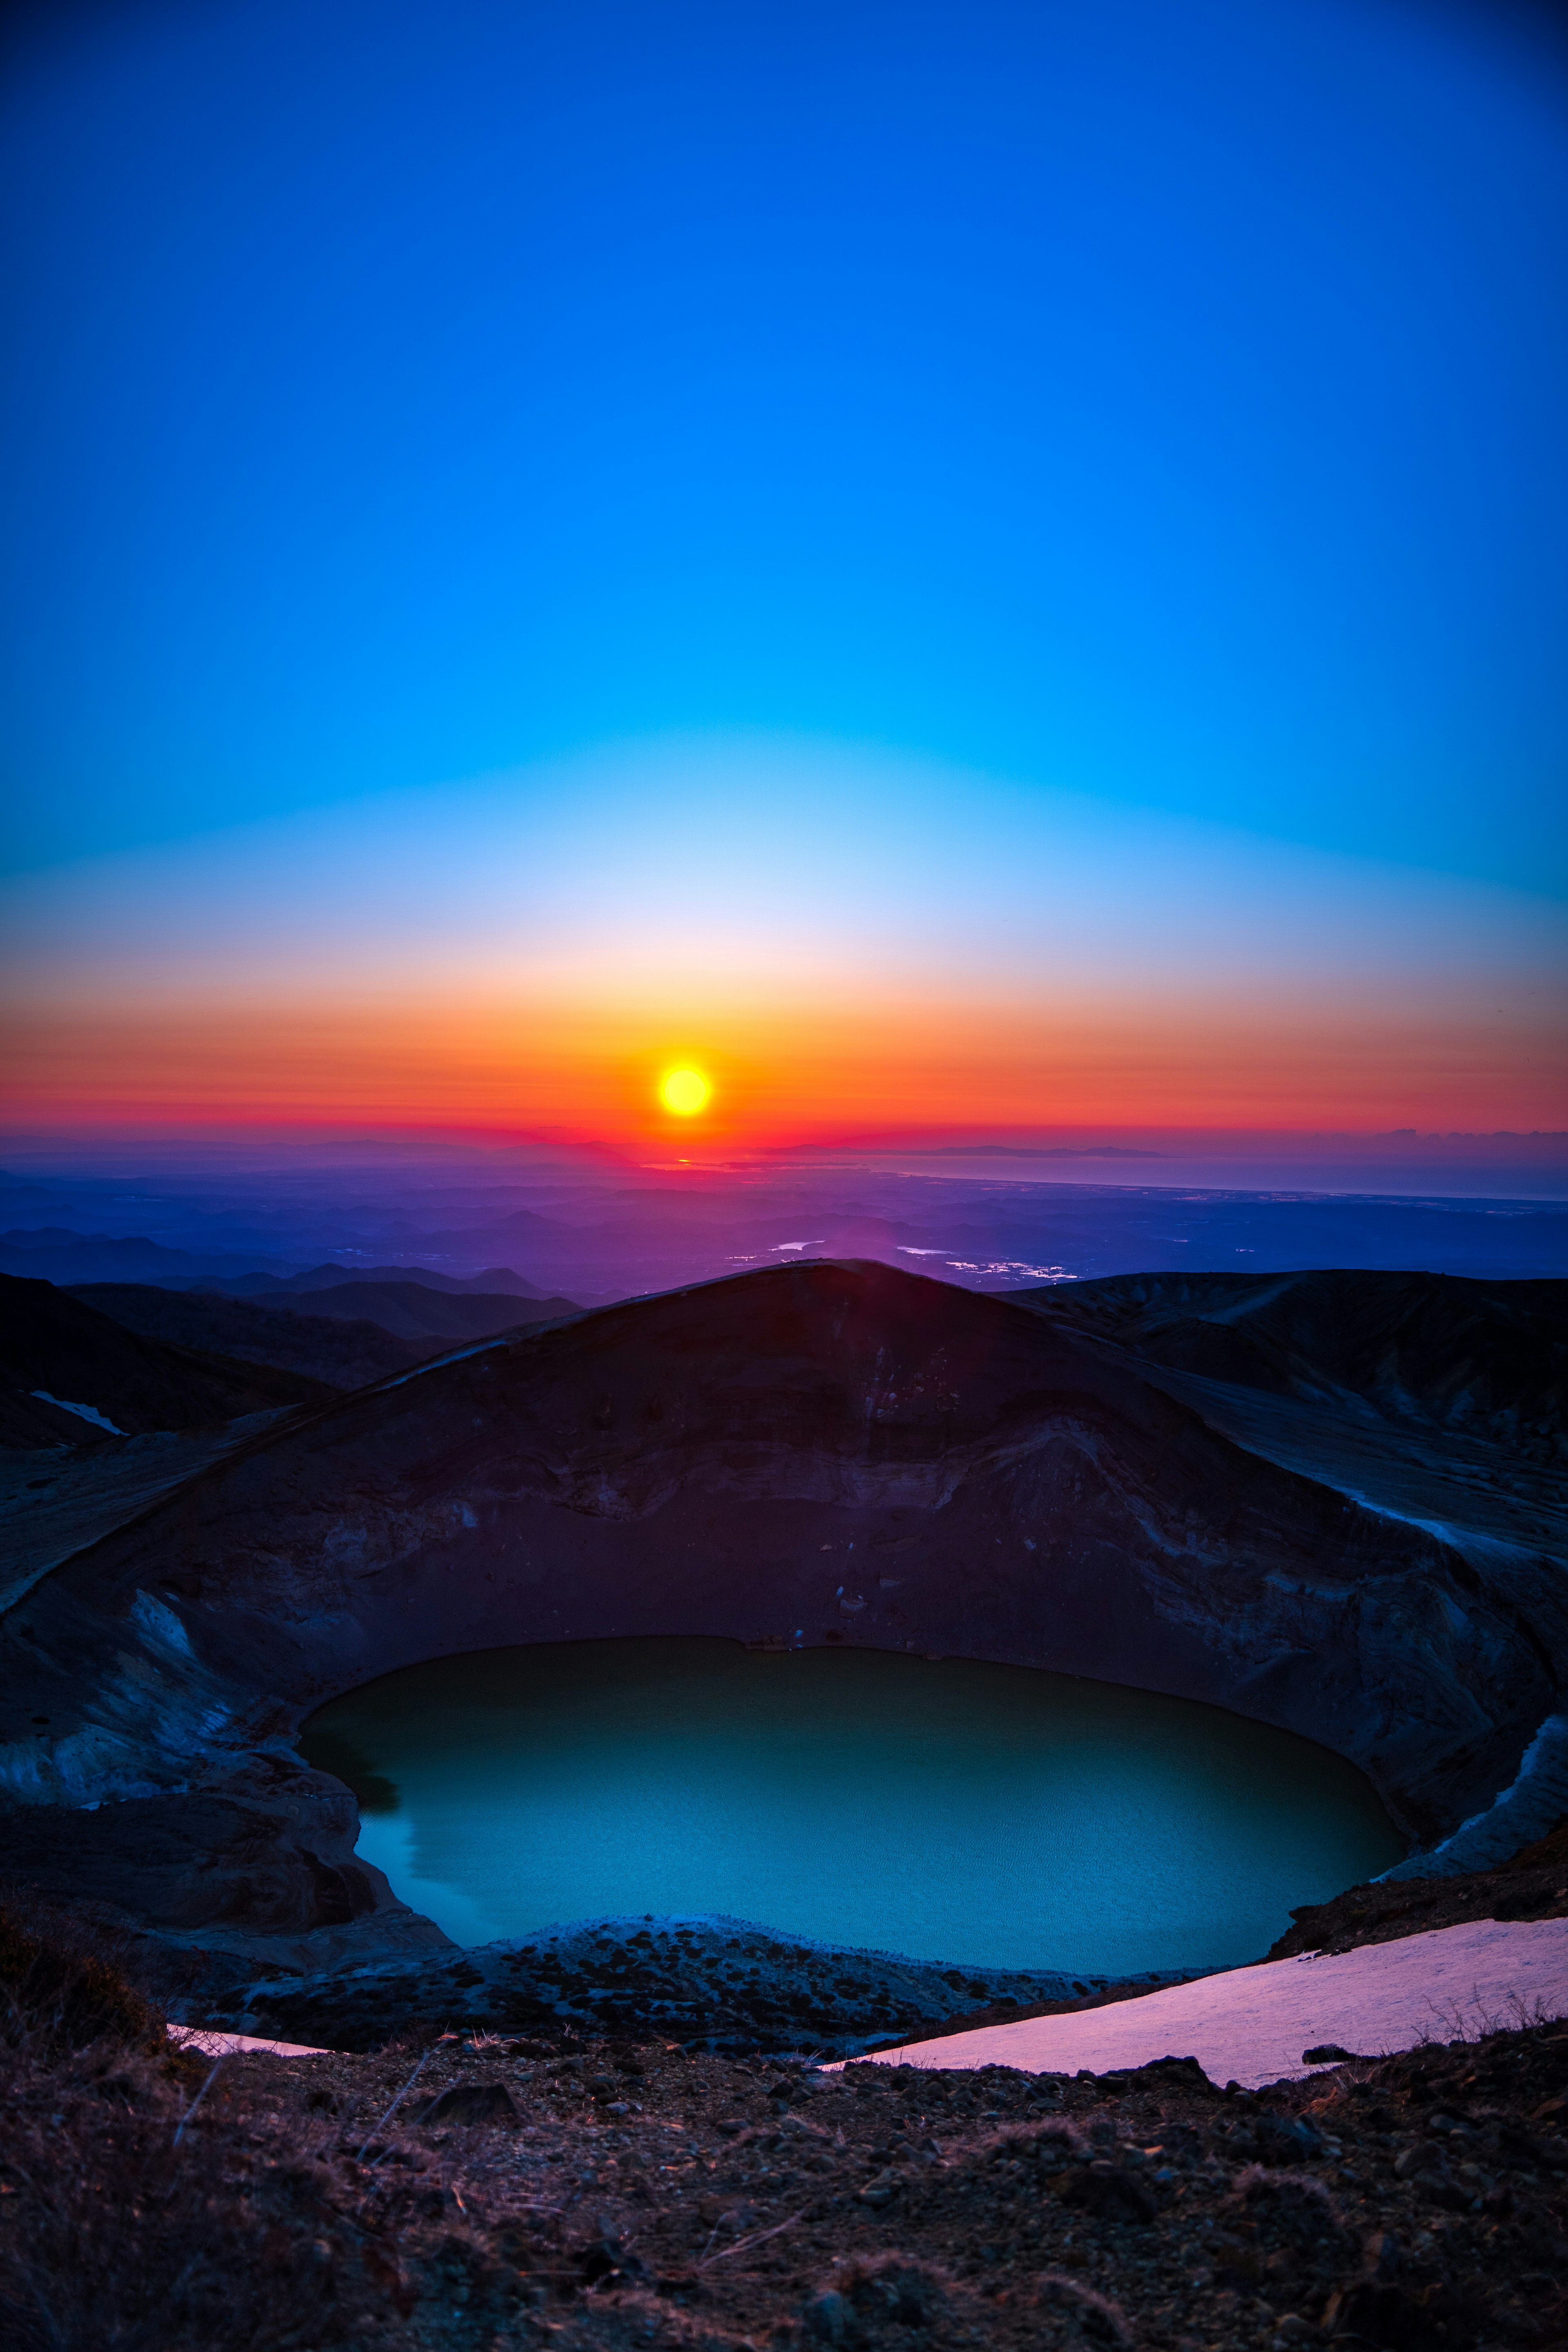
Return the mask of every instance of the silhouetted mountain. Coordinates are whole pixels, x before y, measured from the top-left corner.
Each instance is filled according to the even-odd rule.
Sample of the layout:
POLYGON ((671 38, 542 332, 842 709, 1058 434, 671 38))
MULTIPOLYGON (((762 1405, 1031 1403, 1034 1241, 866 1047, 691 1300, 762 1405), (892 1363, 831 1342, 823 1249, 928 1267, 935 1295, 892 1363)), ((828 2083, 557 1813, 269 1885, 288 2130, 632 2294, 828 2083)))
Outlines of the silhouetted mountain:
POLYGON ((331 1262, 288 1277, 258 1274, 240 1276, 217 1286, 233 1295, 253 1297, 259 1300, 270 1295, 317 1291, 352 1283, 363 1285, 416 1283, 433 1291, 464 1294, 500 1293, 534 1301, 552 1297, 507 1266, 494 1266, 472 1276, 459 1278, 420 1265, 385 1265, 363 1268, 331 1262))
POLYGON ((268 1409, 321 1402, 333 1393, 318 1381, 141 1337, 50 1283, 0 1276, 0 1379, 7 1394, 4 1443, 17 1445, 83 1441, 93 1436, 204 1428, 268 1409), (50 1409, 42 1423, 36 1409, 41 1401, 50 1409))
MULTIPOLYGON (((510 1294, 436 1290, 415 1279, 352 1282, 293 1295, 309 1297, 310 1316, 369 1320, 402 1339, 428 1343, 421 1352, 579 1312, 574 1301, 562 1297, 521 1297, 510 1294)), ((261 1312, 279 1312, 269 1298, 258 1302, 261 1312)))
POLYGON ((1435 1274, 1331 1270, 1283 1275, 1143 1275, 1010 1294, 1058 1321, 1171 1370, 1317 1402, 1370 1410, 1389 1420, 1497 1434, 1528 1454, 1554 1452, 1564 1427, 1564 1393, 1568 1384, 1568 1284, 1550 1280, 1489 1282, 1435 1274))
POLYGON ((83 1285, 68 1294, 144 1338, 216 1352, 242 1362, 274 1366, 346 1391, 389 1376, 427 1358, 436 1348, 395 1337, 374 1321, 346 1318, 333 1312, 306 1313, 269 1302, 266 1306, 213 1292, 184 1292, 147 1285, 83 1285))
MULTIPOLYGON (((62 1884, 77 1865, 128 1916, 286 1958, 314 1929, 367 1953, 418 1931, 352 1856, 353 1811, 341 1789, 283 1760, 278 1737, 333 1693, 434 1654, 600 1634, 694 1633, 945 1653, 1050 1667, 1215 1702, 1320 1739, 1368 1769, 1398 1821, 1428 1840, 1479 1814, 1534 1759, 1504 1809, 1521 1843, 1562 1777, 1552 1739, 1568 1651, 1563 1475, 1520 1454, 1503 1407, 1477 1435, 1222 1382, 1154 1363, 1051 1309, 968 1292, 876 1264, 806 1260, 616 1307, 477 1346, 277 1424, 48 1574, 0 1623, 0 1690, 8 1696, 3 1770, 51 1810, 51 1865, 62 1884), (84 1801, 130 1796, 108 1831, 84 1801)), ((1458 1339, 1447 1309, 1395 1312, 1406 1391, 1448 1397, 1458 1354, 1511 1346, 1520 1326, 1501 1285, 1458 1339)), ((1384 1288, 1349 1285, 1321 1327, 1328 1370, 1308 1356, 1308 1322, 1289 1327, 1300 1377, 1342 1392, 1391 1313, 1384 1288)))
POLYGON ((82 1234, 63 1227, 11 1230, 0 1234, 0 1273, 66 1286, 98 1281, 174 1282, 179 1283, 207 1282, 256 1269, 286 1274, 286 1265, 254 1255, 205 1255, 165 1247, 144 1237, 82 1234))
POLYGON ((238 1298, 221 1292, 177 1292, 149 1286, 82 1285, 71 1294, 146 1336, 221 1349, 246 1361, 280 1365, 348 1390, 381 1379, 463 1342, 579 1311, 573 1301, 437 1291, 412 1282, 346 1283, 316 1290, 238 1298), (294 1301, 309 1299, 304 1311, 294 1301))

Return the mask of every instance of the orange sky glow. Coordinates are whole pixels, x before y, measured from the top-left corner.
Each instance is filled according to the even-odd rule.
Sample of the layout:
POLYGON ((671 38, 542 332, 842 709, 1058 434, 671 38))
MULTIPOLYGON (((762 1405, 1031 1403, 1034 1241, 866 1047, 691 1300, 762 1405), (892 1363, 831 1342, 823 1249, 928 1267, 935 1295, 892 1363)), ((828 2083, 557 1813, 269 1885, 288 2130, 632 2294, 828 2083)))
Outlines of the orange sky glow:
POLYGON ((373 1004, 151 1006, 79 1012, 53 1007, 14 1029, 5 1050, 6 1094, 14 1121, 45 1127, 342 1122, 509 1130, 521 1126, 634 1147, 678 1138, 745 1149, 853 1132, 1164 1126, 1379 1131, 1393 1127, 1527 1130, 1568 1125, 1550 1036, 1336 1009, 1180 1003, 1073 1007, 923 1006, 905 1015, 845 1007, 645 1025, 634 1013, 382 1001, 373 1004), (659 1080, 676 1064, 695 1066, 712 1082, 711 1101, 696 1118, 673 1118, 659 1104, 659 1080))
POLYGON ((741 1150, 869 1131, 968 1134, 1068 1127, 1526 1132, 1568 1127, 1562 907, 1514 887, 1321 851, 1245 833, 833 748, 717 743, 646 748, 554 770, 358 803, 14 877, 0 893, 9 1013, 0 1058, 10 1122, 30 1128, 374 1124, 549 1132, 634 1151, 670 1142, 741 1150), (679 1062, 701 1069, 714 1091, 699 1117, 674 1119, 658 1104, 659 1080, 679 1062))

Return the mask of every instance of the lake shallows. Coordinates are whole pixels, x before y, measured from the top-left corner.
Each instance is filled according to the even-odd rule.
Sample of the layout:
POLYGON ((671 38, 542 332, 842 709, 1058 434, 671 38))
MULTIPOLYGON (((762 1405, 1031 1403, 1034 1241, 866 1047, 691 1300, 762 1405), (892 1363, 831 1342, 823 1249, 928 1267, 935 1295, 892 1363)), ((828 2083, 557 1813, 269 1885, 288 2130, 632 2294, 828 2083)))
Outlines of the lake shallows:
POLYGON ((1289 1923, 1289 1907, 1326 1897, 1392 1864, 1405 1850, 1369 1783, 1352 1764, 1306 1739, 1200 1704, 1027 1668, 824 1649, 766 1655, 722 1640, 676 1638, 550 1644, 468 1654, 403 1670, 329 1703, 305 1727, 302 1752, 357 1788, 364 1812, 358 1853, 384 1870, 397 1893, 467 1945, 602 1915, 721 1912, 809 1937, 975 1965, 1056 1968, 1103 1975, 1253 1960, 1289 1923))

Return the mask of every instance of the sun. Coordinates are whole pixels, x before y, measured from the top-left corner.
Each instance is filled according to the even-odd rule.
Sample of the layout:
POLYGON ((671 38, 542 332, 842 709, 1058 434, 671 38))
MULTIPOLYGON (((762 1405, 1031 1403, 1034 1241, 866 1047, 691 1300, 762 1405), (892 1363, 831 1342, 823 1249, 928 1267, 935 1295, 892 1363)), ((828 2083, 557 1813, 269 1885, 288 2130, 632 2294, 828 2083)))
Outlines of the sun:
POLYGON ((659 1083, 659 1097, 665 1108, 678 1117, 689 1118, 702 1111, 710 1100, 712 1090, 710 1083, 703 1073, 688 1065, 668 1070, 659 1083))

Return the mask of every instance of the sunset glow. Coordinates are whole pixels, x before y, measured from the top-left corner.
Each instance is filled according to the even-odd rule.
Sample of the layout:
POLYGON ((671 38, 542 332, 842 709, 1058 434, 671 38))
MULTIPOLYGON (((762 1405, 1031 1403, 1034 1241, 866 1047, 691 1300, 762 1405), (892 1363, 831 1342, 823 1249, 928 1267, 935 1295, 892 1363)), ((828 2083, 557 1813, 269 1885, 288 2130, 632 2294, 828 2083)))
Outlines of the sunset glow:
POLYGON ((4 451, 12 486, 9 872, 0 874, 1 1077, 25 1131, 363 1126, 531 1132, 652 1160, 868 1132, 1559 1130, 1568 1125, 1563 774, 1563 344, 1544 332, 1564 270, 1568 147, 1544 78, 1452 13, 1199 0, 1200 37, 1159 5, 906 17, 852 7, 764 39, 745 10, 674 21, 438 12, 440 71, 353 1, 342 17, 236 0, 233 9, 131 11, 128 53, 67 37, 29 66, 15 163, 27 255, 4 451), (248 140, 203 139, 267 57, 279 80, 248 140))
POLYGON ((712 739, 539 770, 432 795, 399 795, 21 877, 0 894, 13 1006, 1 1054, 13 1115, 31 1126, 367 1123, 544 1131, 639 1151, 676 1124, 716 1145, 752 1149, 847 1131, 1178 1128, 1553 1129, 1564 1127, 1561 912, 1528 891, 1276 843, 1235 829, 1115 812, 979 775, 816 745, 712 739), (788 803, 799 834, 773 839, 769 811, 788 803))

